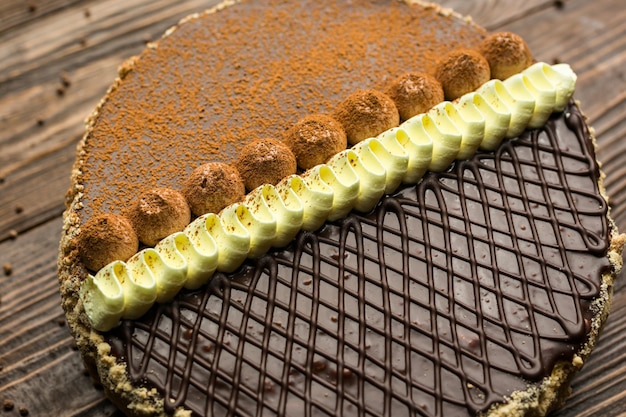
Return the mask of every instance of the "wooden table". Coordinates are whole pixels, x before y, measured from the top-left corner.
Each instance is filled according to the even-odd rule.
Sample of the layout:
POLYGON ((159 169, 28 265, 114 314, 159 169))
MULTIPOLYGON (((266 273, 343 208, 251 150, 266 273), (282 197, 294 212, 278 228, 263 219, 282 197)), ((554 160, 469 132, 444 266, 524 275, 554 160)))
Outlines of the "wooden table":
MULTIPOLYGON (((0 6, 0 266, 0 396, 0 416, 18 416, 28 410, 30 416, 121 416, 92 384, 86 375, 65 323, 57 292, 56 261, 66 192, 76 144, 83 132, 83 120, 95 106, 115 76, 118 64, 142 50, 146 41, 156 39, 170 26, 187 14, 204 9, 211 0, 1 0, 0 6)), ((442 4, 474 17, 475 21, 491 30, 509 30, 524 36, 536 58, 547 62, 560 61, 571 64, 579 76, 576 94, 597 133, 599 159, 603 161, 614 217, 621 230, 626 231, 626 112, 626 10, 623 0, 526 0, 440 0, 442 4)), ((612 312, 596 350, 573 384, 573 395, 557 416, 626 416, 626 277, 623 273, 616 282, 612 312)))

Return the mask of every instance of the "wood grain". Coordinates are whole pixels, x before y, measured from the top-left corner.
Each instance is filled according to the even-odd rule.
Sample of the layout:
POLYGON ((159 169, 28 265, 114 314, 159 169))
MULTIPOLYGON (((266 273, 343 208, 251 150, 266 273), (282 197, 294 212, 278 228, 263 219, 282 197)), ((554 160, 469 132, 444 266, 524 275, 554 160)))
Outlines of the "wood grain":
MULTIPOLYGON (((112 81, 120 64, 143 49, 147 40, 155 39, 185 15, 208 7, 210 0, 175 1, 171 0, 5 0, 0 3, 0 264, 8 267, 10 274, 0 272, 0 401, 12 400, 16 407, 10 411, 0 411, 0 415, 18 416, 20 407, 26 407, 32 416, 121 416, 85 376, 80 358, 65 325, 57 291, 56 260, 62 212, 76 145, 83 132, 83 120, 93 109, 112 81)), ((569 62, 580 76, 576 95, 596 132, 599 158, 603 164, 615 220, 622 230, 626 230, 626 59, 626 11, 621 0, 574 0, 558 2, 547 0, 441 0, 441 4, 465 15, 472 15, 475 21, 491 30, 511 30, 525 37, 538 60, 569 62)), ((617 416, 626 414, 626 278, 623 273, 616 282, 613 310, 596 350, 574 382, 572 396, 557 416, 617 416)))
MULTIPOLYGON (((168 28, 190 13, 206 8, 216 2, 197 0, 182 3, 169 0, 154 1, 138 0, 108 0, 99 2, 59 3, 59 9, 41 15, 39 19, 26 19, 10 31, 0 31, 0 142, 0 191, 8 197, 0 200, 0 240, 6 239, 12 230, 22 232, 58 216, 63 211, 63 197, 69 185, 68 175, 74 156, 76 143, 83 133, 83 121, 93 109, 115 77, 119 66, 123 61, 142 51, 147 41, 157 39, 168 28), (24 193, 25 188, 36 192, 24 193)), ((15 5, 27 10, 27 2, 11 1, 15 5)), ((5 28, 4 15, 0 15, 0 28, 5 28)))

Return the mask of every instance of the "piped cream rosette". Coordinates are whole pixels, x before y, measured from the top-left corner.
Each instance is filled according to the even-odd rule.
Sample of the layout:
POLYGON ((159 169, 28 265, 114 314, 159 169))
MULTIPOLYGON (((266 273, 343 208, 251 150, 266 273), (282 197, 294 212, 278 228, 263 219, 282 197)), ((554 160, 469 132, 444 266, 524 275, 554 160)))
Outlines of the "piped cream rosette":
POLYGON ((247 259, 259 257, 271 248, 288 245, 300 230, 311 231, 318 229, 326 222, 343 218, 352 210, 367 212, 374 208, 383 195, 391 193, 402 183, 416 184, 427 170, 438 172, 445 170, 456 160, 468 159, 478 150, 494 151, 504 139, 518 136, 525 129, 542 127, 553 111, 563 111, 575 88, 576 76, 568 65, 538 63, 504 81, 492 80, 454 102, 443 102, 424 114, 418 115, 393 128, 337 154, 327 163, 315 167, 298 176, 287 177, 275 186, 263 185, 249 193, 243 201, 227 207, 218 214, 206 214, 196 219, 182 231, 169 236, 152 248, 142 250, 125 262, 115 261, 87 278, 81 289, 82 303, 93 328, 102 331, 111 330, 122 318, 133 319, 142 316, 156 302, 168 302, 183 288, 196 289, 208 282, 216 271, 233 272, 247 259))

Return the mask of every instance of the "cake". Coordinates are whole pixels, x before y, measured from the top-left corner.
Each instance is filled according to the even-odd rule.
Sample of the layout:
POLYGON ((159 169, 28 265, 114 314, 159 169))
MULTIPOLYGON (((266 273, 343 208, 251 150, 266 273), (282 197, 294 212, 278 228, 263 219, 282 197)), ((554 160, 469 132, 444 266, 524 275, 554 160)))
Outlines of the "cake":
POLYGON ((609 310, 613 279, 622 262, 623 237, 611 221, 592 133, 571 93, 575 76, 568 67, 534 63, 521 40, 510 34, 489 34, 470 20, 430 4, 393 1, 258 1, 226 2, 184 20, 138 56, 122 64, 117 78, 88 121, 86 134, 79 145, 67 202, 59 260, 59 278, 63 307, 86 368, 112 401, 128 416, 321 415, 537 416, 559 407, 568 395, 570 381, 592 350, 609 310), (447 142, 431 142, 426 164, 418 167, 421 149, 407 131, 437 129, 447 142), (272 211, 281 200, 285 209, 278 221, 258 221, 254 205, 265 204, 272 211), (492 110, 488 122, 455 116, 474 105, 492 110), (326 146, 297 146, 305 132, 323 132, 326 146), (421 107, 403 99, 408 86, 421 85, 421 107), (451 122, 473 126, 482 142, 474 142, 451 122), (255 165, 267 156, 282 161, 275 170, 255 165), (375 110, 366 119, 353 112, 361 103, 375 110), (140 275, 153 280, 149 291, 137 283, 140 275), (302 197, 299 215, 293 208, 292 194, 302 197), (321 184, 329 174, 341 190, 321 184), (308 198, 296 193, 314 183, 308 198), (498 104, 494 96, 508 97, 509 102, 498 104), (452 125, 439 126, 447 116, 452 125))

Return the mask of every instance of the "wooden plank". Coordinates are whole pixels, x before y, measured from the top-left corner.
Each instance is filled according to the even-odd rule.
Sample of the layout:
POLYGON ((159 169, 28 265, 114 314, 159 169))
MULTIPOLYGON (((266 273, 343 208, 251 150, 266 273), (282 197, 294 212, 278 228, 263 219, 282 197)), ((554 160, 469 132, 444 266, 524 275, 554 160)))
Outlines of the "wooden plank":
MULTIPOLYGON (((12 0, 5 0, 0 3, 0 37, 7 35, 11 31, 17 27, 40 19, 44 16, 65 8, 71 8, 80 9, 80 5, 88 2, 84 0, 12 0)), ((85 5, 84 10, 89 10, 85 5)))
POLYGON ((55 13, 47 13, 35 22, 29 22, 0 37, 0 138, 0 241, 8 238, 13 231, 21 232, 59 215, 63 208, 63 197, 69 186, 69 176, 74 158, 76 144, 84 132, 83 121, 96 105, 116 76, 117 69, 123 61, 144 49, 146 40, 157 39, 168 28, 190 13, 206 8, 217 1, 197 0, 187 2, 134 0, 124 2, 109 0, 91 5, 89 17, 84 15, 83 6, 62 8, 55 13))
POLYGON ((554 417, 595 416, 615 416, 622 415, 626 409, 626 362, 623 357, 626 349, 626 292, 623 285, 626 278, 626 274, 622 273, 619 278, 621 289, 616 291, 611 314, 598 344, 581 372, 574 380, 572 386, 572 395, 561 410, 553 415, 554 417))
POLYGON ((22 233, 53 218, 59 218, 64 209, 64 195, 70 184, 69 173, 74 160, 75 150, 75 140, 60 149, 52 150, 30 161, 21 161, 24 165, 19 169, 6 176, 0 186, 0 211, 4 213, 0 222, 0 241, 8 239, 13 235, 22 233))
POLYGON ((16 415, 18 407, 26 407, 32 416, 68 415, 69 410, 84 408, 88 404, 100 413, 114 409, 103 400, 102 392, 94 389, 89 379, 83 372, 83 365, 66 325, 61 307, 56 276, 56 255, 62 219, 58 218, 14 240, 0 243, 0 265, 11 264, 13 269, 9 276, 1 275, 0 324, 0 400, 9 399, 15 403, 16 415))
POLYGON ((465 16, 471 16, 474 21, 480 25, 491 31, 500 29, 515 21, 522 20, 529 16, 532 16, 547 9, 564 7, 565 1, 561 2, 557 2, 550 0, 509 1, 493 0, 476 1, 458 0, 428 0, 430 1, 452 9, 458 13, 465 16))
MULTIPOLYGON (((10 415, 18 415, 18 407, 25 406, 32 416, 123 416, 89 382, 63 320, 56 282, 56 258, 64 194, 68 186, 75 145, 83 131, 82 120, 93 108, 115 76, 117 66, 125 59, 141 51, 147 38, 154 39, 184 15, 204 8, 207 0, 193 0, 182 3, 172 0, 90 0, 4 0, 0 5, 0 264, 10 264, 13 270, 9 276, 0 274, 0 400, 12 399, 16 407, 10 415), (21 232, 15 240, 8 237, 11 228, 21 232), (30 1, 37 3, 35 13, 28 10, 30 1), (56 93, 63 86, 63 95, 56 93)), ((519 2, 515 0, 441 0, 443 5, 474 16, 476 22, 494 30, 512 30, 524 36, 538 59, 568 61, 580 75, 576 94, 598 135, 598 153, 607 174, 606 184, 612 197, 613 212, 619 226, 626 231, 626 166, 623 157, 626 151, 626 80, 623 69, 626 58, 626 12, 620 0, 554 2, 550 0, 519 2)), ((573 394, 562 410, 553 415, 560 417, 603 415, 612 416, 623 415, 626 404, 626 277, 624 273, 617 279, 613 310, 596 350, 573 383, 573 394)))

